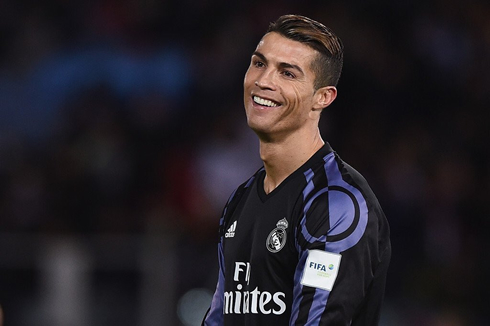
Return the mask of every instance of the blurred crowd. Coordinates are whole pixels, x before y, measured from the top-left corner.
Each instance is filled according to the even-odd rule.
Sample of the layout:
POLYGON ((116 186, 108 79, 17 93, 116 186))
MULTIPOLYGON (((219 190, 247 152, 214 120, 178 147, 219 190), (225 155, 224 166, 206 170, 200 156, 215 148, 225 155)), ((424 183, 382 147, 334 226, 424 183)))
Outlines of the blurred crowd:
MULTIPOLYGON (((252 52, 270 21, 285 13, 298 13, 317 19, 333 29, 345 43, 345 59, 336 102, 323 113, 321 124, 323 137, 347 161, 366 177, 381 203, 391 224, 393 255, 388 281, 383 319, 384 325, 460 326, 489 324, 488 302, 490 263, 484 258, 490 246, 490 213, 487 202, 490 197, 490 135, 486 111, 490 108, 490 4, 487 0, 375 1, 237 1, 211 0, 207 1, 103 0, 99 1, 23 0, 0 2, 0 239, 0 301, 7 325, 16 326, 33 319, 43 287, 37 266, 8 264, 10 255, 36 255, 28 252, 10 253, 7 240, 17 235, 27 239, 108 235, 170 237, 175 266, 174 278, 161 281, 174 284, 175 301, 188 289, 199 287, 213 291, 216 278, 216 257, 217 226, 223 205, 234 188, 261 166, 256 138, 246 125, 243 107, 242 81, 252 52)), ((92 324, 135 325, 130 312, 112 303, 104 312, 104 299, 98 298, 92 324)), ((126 292, 126 307, 132 304, 130 297, 138 291, 139 273, 126 273, 103 298, 109 301, 126 292)), ((112 279, 106 272, 94 287, 112 279)))

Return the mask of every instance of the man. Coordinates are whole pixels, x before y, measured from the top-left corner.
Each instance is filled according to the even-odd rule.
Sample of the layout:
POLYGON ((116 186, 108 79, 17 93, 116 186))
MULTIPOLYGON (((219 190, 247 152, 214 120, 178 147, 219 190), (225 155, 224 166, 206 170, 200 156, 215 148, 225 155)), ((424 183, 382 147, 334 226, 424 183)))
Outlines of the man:
POLYGON ((271 24, 253 54, 244 81, 244 101, 248 124, 258 136, 260 143, 260 155, 265 166, 234 191, 225 207, 220 223, 219 262, 218 284, 210 307, 202 325, 377 325, 384 292, 386 275, 391 253, 388 224, 379 203, 363 177, 341 159, 321 137, 318 126, 321 112, 335 100, 337 93, 336 85, 341 72, 343 57, 341 41, 325 26, 308 18, 295 15, 286 15, 271 24))

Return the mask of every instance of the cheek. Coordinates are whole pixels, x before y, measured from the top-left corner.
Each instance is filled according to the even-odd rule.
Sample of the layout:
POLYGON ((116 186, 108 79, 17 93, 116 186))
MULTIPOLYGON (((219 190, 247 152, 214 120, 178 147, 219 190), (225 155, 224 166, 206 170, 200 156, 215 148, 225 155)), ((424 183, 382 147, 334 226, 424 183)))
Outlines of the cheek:
POLYGON ((305 91, 301 89, 294 89, 293 94, 294 94, 291 98, 291 103, 297 110, 304 111, 305 108, 310 105, 310 97, 306 95, 305 96, 305 91))
POLYGON ((251 93, 251 89, 253 86, 253 81, 251 84, 251 79, 249 74, 247 73, 246 72, 243 82, 243 95, 244 101, 248 98, 251 93))
POLYGON ((250 67, 249 67, 245 74, 243 83, 245 88, 252 86, 254 84, 254 80, 253 71, 251 71, 250 67))
POLYGON ((311 118, 310 116, 312 104, 312 97, 308 95, 308 93, 303 89, 295 89, 291 92, 291 96, 289 96, 290 102, 289 104, 290 110, 289 114, 295 117, 294 119, 299 123, 303 123, 305 120, 309 120, 311 118))
POLYGON ((249 69, 248 69, 245 74, 244 77, 244 85, 247 81, 249 73, 249 69))

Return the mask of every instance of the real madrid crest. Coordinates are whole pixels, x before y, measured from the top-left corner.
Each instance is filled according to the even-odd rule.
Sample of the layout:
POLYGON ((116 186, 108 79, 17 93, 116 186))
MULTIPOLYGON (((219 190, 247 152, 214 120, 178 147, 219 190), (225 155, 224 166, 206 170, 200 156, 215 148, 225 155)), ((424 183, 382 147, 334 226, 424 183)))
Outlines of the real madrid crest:
POLYGON ((284 218, 279 221, 278 221, 276 225, 277 227, 273 230, 271 232, 268 236, 266 240, 266 246, 269 251, 273 253, 276 253, 281 250, 284 246, 287 238, 286 229, 288 227, 288 223, 286 219, 287 218, 284 218))

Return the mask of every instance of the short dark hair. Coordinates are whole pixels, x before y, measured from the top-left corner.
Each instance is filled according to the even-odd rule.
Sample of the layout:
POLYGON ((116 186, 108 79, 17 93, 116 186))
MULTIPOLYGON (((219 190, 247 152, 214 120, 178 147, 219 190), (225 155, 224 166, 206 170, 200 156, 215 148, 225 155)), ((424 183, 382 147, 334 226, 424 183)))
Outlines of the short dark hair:
POLYGON ((320 23, 310 18, 299 15, 283 15, 269 25, 267 32, 275 32, 289 39, 303 43, 319 52, 317 59, 313 60, 311 68, 315 73, 315 80, 314 84, 315 90, 327 86, 337 86, 343 66, 343 45, 339 37, 336 36, 331 29, 320 23))

